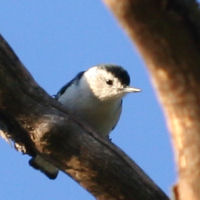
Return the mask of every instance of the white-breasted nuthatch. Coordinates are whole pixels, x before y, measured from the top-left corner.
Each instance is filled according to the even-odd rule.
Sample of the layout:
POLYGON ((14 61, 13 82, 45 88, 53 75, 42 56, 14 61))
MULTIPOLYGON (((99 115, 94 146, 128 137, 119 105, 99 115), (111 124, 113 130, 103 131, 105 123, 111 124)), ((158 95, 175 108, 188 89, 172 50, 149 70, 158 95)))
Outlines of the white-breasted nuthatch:
MULTIPOLYGON (((59 102, 63 104, 67 111, 75 117, 80 120, 101 136, 107 138, 109 134, 118 122, 121 113, 122 107, 122 99, 126 94, 134 92, 138 92, 141 90, 136 88, 129 86, 130 82, 130 78, 126 70, 119 66, 107 64, 103 64, 92 67, 85 71, 81 72, 73 79, 68 83, 62 87, 55 97, 59 102)), ((34 167, 42 171, 50 178, 54 178, 57 176, 58 170, 49 163, 42 158, 38 156, 34 157, 36 158, 31 159, 30 164, 34 167)))

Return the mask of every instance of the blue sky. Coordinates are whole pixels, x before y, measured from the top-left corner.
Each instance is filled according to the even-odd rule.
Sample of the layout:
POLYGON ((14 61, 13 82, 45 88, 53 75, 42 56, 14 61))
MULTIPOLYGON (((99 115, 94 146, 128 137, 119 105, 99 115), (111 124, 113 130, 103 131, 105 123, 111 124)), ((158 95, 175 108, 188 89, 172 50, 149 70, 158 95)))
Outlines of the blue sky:
MULTIPOLYGON (((131 79, 131 85, 142 89, 142 93, 130 94, 124 99, 122 115, 120 121, 115 129, 111 134, 112 141, 116 144, 132 158, 164 191, 169 195, 171 186, 175 183, 176 175, 173 155, 171 143, 162 111, 151 84, 149 76, 142 59, 138 52, 112 15, 101 1, 87 0, 68 1, 64 0, 52 1, 45 0, 41 1, 37 0, 2 0, 0 11, 0 32, 9 43, 38 83, 42 87, 51 95, 55 94, 60 88, 64 84, 76 75, 79 71, 84 70, 96 64, 103 63, 111 63, 122 65, 129 72, 131 79)), ((94 199, 91 195, 65 174, 61 172, 55 181, 50 180, 38 171, 31 168, 28 164, 29 156, 23 155, 15 150, 15 149, 0 138, 0 161, 1 165, 0 172, 0 189, 1 199, 6 200, 16 199, 43 200, 63 199, 70 200, 85 199, 90 200, 94 199)))

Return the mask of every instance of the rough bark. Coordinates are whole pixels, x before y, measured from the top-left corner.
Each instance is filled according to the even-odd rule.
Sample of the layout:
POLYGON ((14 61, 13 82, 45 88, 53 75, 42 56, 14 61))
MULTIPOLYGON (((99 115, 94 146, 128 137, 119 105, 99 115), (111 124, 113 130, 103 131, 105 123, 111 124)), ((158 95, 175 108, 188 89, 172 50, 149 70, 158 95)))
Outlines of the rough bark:
POLYGON ((71 116, 68 115, 66 110, 56 101, 47 94, 44 90, 39 87, 1 36, 0 37, 0 128, 2 129, 0 133, 4 138, 14 140, 17 150, 32 156, 38 154, 65 172, 89 191, 98 199, 103 200, 167 200, 168 198, 139 167, 118 148, 113 144, 101 138, 95 133, 83 124, 77 121, 71 116))
POLYGON ((200 200, 200 89, 200 15, 199 6, 195 0, 108 0, 104 0, 105 4, 111 9, 120 22, 123 27, 134 42, 142 55, 145 61, 160 100, 165 112, 168 125, 170 129, 175 151, 179 175, 179 179, 175 190, 176 199, 183 200, 200 200))

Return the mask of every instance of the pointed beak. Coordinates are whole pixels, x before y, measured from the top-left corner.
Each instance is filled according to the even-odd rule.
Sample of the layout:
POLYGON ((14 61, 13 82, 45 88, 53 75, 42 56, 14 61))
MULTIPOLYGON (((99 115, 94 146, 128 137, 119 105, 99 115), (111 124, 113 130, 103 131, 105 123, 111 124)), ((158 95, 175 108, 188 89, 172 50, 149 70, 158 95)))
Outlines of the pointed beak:
POLYGON ((129 87, 129 86, 125 88, 124 89, 125 94, 126 93, 139 92, 142 90, 140 89, 132 87, 129 87))

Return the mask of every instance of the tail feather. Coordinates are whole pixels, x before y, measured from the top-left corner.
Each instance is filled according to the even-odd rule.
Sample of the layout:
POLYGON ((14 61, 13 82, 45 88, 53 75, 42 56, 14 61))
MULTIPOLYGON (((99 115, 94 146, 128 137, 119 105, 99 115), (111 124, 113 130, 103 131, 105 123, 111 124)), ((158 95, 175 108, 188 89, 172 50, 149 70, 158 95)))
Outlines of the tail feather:
POLYGON ((44 159, 39 155, 36 155, 36 157, 32 158, 29 162, 30 165, 34 168, 41 171, 42 172, 51 179, 55 179, 57 177, 58 173, 59 170, 53 165, 44 159))

